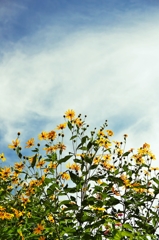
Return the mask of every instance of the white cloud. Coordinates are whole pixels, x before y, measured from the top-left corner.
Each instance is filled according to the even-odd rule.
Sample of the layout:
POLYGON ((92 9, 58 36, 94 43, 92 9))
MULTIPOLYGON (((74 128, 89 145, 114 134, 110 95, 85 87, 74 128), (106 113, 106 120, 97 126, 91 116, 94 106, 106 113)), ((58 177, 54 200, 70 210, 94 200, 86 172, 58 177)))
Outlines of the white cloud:
MULTIPOLYGON (((1 88, 0 104, 1 114, 0 119, 3 123, 6 129, 6 133, 4 137, 4 141, 9 141, 14 138, 17 128, 16 122, 21 125, 21 129, 29 126, 29 122, 36 113, 39 118, 51 119, 61 117, 66 109, 73 108, 78 112, 88 114, 90 122, 94 125, 101 124, 103 120, 111 118, 113 122, 117 122, 120 115, 123 114, 123 121, 128 122, 127 115, 132 116, 132 125, 127 123, 128 128, 124 132, 118 131, 118 136, 126 132, 132 137, 130 139, 133 144, 151 140, 150 143, 155 151, 157 151, 157 145, 159 125, 157 121, 157 117, 159 113, 158 101, 159 99, 157 91, 159 85, 158 78, 159 46, 158 19, 151 20, 147 17, 146 22, 130 27, 122 27, 117 29, 101 28, 87 28, 80 31, 74 31, 68 35, 62 33, 62 39, 58 42, 54 35, 58 28, 56 27, 49 27, 40 31, 31 37, 27 37, 16 44, 12 52, 5 52, 3 60, 0 64, 1 88)), ((37 125, 37 133, 41 130, 37 125)), ((49 127, 54 123, 49 123, 49 127)))

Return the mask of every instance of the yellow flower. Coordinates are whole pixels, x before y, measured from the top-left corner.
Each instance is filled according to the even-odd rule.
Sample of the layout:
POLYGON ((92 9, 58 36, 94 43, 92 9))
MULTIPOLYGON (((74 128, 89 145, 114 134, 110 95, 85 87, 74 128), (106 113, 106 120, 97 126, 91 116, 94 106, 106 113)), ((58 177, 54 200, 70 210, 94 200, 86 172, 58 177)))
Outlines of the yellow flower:
POLYGON ((93 160, 93 164, 96 165, 98 165, 99 164, 101 160, 100 156, 96 156, 93 160))
POLYGON ((149 150, 150 146, 148 143, 144 143, 143 146, 143 148, 148 148, 149 150))
POLYGON ((61 123, 63 124, 59 124, 56 129, 59 130, 63 130, 65 127, 66 129, 67 123, 61 123))
POLYGON ((111 190, 116 196, 120 196, 120 195, 119 191, 115 190, 114 186, 113 188, 112 186, 111 190))
POLYGON ((26 144, 25 148, 29 148, 33 146, 34 146, 34 138, 29 139, 26 143, 26 144))
POLYGON ((55 195, 51 195, 49 198, 54 201, 56 197, 55 195))
POLYGON ((130 187, 131 185, 129 180, 126 175, 123 174, 119 177, 122 179, 125 186, 126 187, 130 187))
POLYGON ((15 163, 14 166, 15 169, 21 172, 24 167, 24 165, 21 161, 20 163, 15 163))
POLYGON ((77 171, 81 170, 80 169, 80 166, 78 164, 74 163, 73 165, 72 163, 71 169, 77 171))
POLYGON ((103 183, 103 181, 99 179, 98 181, 97 179, 97 182, 99 185, 103 183))
POLYGON ((70 109, 65 112, 65 117, 70 120, 74 120, 73 119, 75 116, 75 111, 71 109, 70 111, 70 109))
POLYGON ((57 147, 59 146, 56 145, 52 146, 44 148, 42 149, 46 151, 46 154, 54 152, 59 148, 57 147))
POLYGON ((106 141, 104 145, 102 146, 107 149, 110 148, 111 144, 112 146, 111 142, 106 141))
POLYGON ((107 154, 103 156, 103 159, 106 161, 110 161, 111 159, 111 154, 107 154))
POLYGON ((112 171, 116 170, 115 166, 104 161, 103 163, 102 161, 102 166, 106 169, 112 171))
POLYGON ((99 130, 97 134, 99 136, 105 136, 105 135, 104 131, 100 130, 99 130))
POLYGON ((152 160, 156 160, 156 156, 151 152, 148 153, 148 154, 152 160))
POLYGON ((39 236, 41 237, 37 240, 44 240, 47 239, 43 236, 39 236))
POLYGON ((65 172, 61 173, 61 175, 62 179, 67 180, 71 179, 70 178, 70 175, 68 173, 65 172))
POLYGON ((80 166, 78 164, 74 163, 73 163, 71 166, 69 162, 66 166, 68 168, 73 170, 78 171, 80 170, 80 166))
POLYGON ((75 124, 79 127, 81 127, 83 124, 82 120, 80 118, 76 118, 73 122, 75 124))
POLYGON ((142 156, 143 155, 148 155, 149 153, 149 149, 147 148, 140 148, 136 151, 138 151, 138 154, 142 156))
POLYGON ((34 234, 42 234, 40 233, 44 230, 44 226, 40 224, 39 225, 38 223, 36 228, 34 228, 34 234))
POLYGON ((47 134, 47 138, 50 140, 55 140, 56 136, 57 136, 56 132, 52 130, 53 131, 51 131, 47 134))
POLYGON ((12 144, 9 144, 8 147, 9 148, 13 149, 18 147, 20 143, 19 139, 15 139, 17 140, 12 140, 12 144))
POLYGON ((41 140, 47 140, 48 133, 44 131, 42 132, 38 135, 38 139, 41 140))
POLYGON ((88 206, 91 208, 91 209, 101 211, 105 211, 105 208, 101 207, 88 206))
POLYGON ((28 218, 31 218, 32 214, 31 216, 31 212, 28 212, 27 215, 28 218))
POLYGON ((49 171, 49 168, 46 168, 43 170, 46 175, 49 171))
POLYGON ((145 163, 145 161, 141 154, 135 154, 131 157, 135 160, 136 164, 140 164, 145 163))
POLYGON ((2 171, 0 173, 3 179, 5 179, 10 176, 11 172, 11 169, 8 167, 6 167, 0 170, 2 171))
POLYGON ((155 170, 153 171, 159 170, 159 167, 151 167, 150 170, 155 170))
POLYGON ((8 219, 9 220, 13 218, 14 216, 14 214, 12 214, 5 212, 0 212, 0 219, 5 220, 3 219, 8 219))
POLYGON ((107 149, 112 145, 111 142, 110 142, 105 138, 102 136, 101 135, 100 139, 99 139, 95 142, 100 145, 99 146, 103 147, 107 149))
POLYGON ((66 150, 66 146, 62 143, 60 142, 56 145, 57 149, 62 150, 60 151, 66 150))
POLYGON ((18 209, 12 208, 11 209, 14 213, 17 219, 18 218, 20 217, 23 216, 24 212, 20 211, 16 210, 18 209))
POLYGON ((123 150, 121 149, 116 149, 116 151, 119 157, 120 156, 123 154, 123 150))
POLYGON ((45 163, 45 161, 43 159, 39 161, 36 165, 37 169, 38 168, 42 167, 45 163))
POLYGON ((53 216, 51 214, 48 216, 48 220, 53 223, 55 222, 53 216))
POLYGON ((106 131, 108 135, 109 136, 113 136, 114 134, 112 130, 106 130, 106 131))
POLYGON ((3 152, 2 154, 1 152, 0 157, 0 159, 3 161, 7 160, 6 159, 3 152))
POLYGON ((53 169, 56 169, 58 164, 56 163, 52 163, 52 162, 48 164, 48 168, 51 169, 49 168, 53 169))
POLYGON ((30 202, 29 198, 27 198, 23 196, 22 195, 21 200, 25 205, 29 202, 30 202))

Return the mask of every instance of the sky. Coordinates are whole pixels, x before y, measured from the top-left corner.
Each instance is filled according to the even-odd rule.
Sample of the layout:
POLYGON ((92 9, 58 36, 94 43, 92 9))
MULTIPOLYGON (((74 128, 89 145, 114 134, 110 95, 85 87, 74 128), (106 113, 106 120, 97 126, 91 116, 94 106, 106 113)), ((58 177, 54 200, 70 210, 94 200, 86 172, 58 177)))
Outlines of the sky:
MULTIPOLYGON (((124 133, 128 133, 127 150, 131 147, 139 148, 146 142, 150 144, 153 152, 159 158, 159 123, 158 119, 159 113, 159 73, 158 69, 159 55, 159 0, 153 0, 54 0, 23 0, 0 0, 0 7, 0 126, 0 153, 4 152, 7 158, 7 164, 11 164, 16 161, 15 153, 8 149, 8 144, 17 137, 17 132, 20 131, 23 144, 32 137, 36 139, 38 134, 44 130, 49 131, 54 129, 56 125, 64 121, 63 116, 66 110, 74 109, 77 114, 87 114, 87 121, 91 130, 95 127, 99 128, 107 118, 109 127, 114 131, 114 140, 122 141, 124 133)), ((159 160, 155 160, 157 165, 159 160)))

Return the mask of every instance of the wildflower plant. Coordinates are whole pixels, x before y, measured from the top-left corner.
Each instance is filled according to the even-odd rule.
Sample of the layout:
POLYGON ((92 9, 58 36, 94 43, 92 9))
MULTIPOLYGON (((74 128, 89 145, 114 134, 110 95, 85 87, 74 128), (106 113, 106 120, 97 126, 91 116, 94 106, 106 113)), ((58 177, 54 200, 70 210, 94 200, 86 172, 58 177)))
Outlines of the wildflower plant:
MULTIPOLYGON (((42 131, 38 136, 40 143, 36 143, 33 137, 26 142, 25 149, 31 149, 32 155, 25 156, 20 139, 20 133, 17 134, 17 138, 7 147, 14 150, 20 160, 10 167, 0 167, 0 239, 36 239, 40 240, 51 239, 63 240, 90 239, 94 240, 111 239, 119 240, 122 239, 158 239, 159 217, 159 207, 158 203, 159 185, 159 168, 152 166, 152 161, 155 160, 155 155, 151 152, 149 144, 145 143, 136 152, 133 148, 126 151, 126 145, 127 135, 124 134, 122 142, 112 140, 114 132, 106 128, 108 127, 107 121, 97 130, 95 129, 89 133, 86 121, 86 116, 82 119, 81 114, 77 116, 73 110, 67 110, 64 116, 64 123, 59 124, 55 129, 48 132, 42 131), (66 127, 70 132, 69 141, 72 145, 72 151, 68 153, 65 143, 66 135, 65 136, 66 127), (41 149, 46 152, 44 155, 41 149)), ((4 153, 0 153, 0 157, 2 161, 6 160, 4 153)))

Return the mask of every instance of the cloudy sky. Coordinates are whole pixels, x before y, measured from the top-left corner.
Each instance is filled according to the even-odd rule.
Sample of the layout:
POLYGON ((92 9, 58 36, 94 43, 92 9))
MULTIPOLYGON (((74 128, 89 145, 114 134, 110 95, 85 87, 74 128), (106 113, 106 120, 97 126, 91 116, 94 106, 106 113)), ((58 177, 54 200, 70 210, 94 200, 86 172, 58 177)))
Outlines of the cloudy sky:
POLYGON ((139 147, 146 142, 150 144, 153 151, 159 159, 159 103, 159 72, 158 68, 159 58, 159 0, 153 0, 44 0, 23 0, 6 0, 0 2, 0 123, 0 153, 4 152, 10 164, 17 160, 7 147, 16 136, 19 130, 22 134, 21 138, 25 143, 30 137, 35 137, 43 130, 52 130, 59 123, 63 122, 63 114, 68 109, 74 109, 77 113, 88 114, 87 120, 91 128, 98 127, 107 119, 110 127, 115 133, 114 140, 122 140, 125 133, 129 135, 127 147, 139 147))

